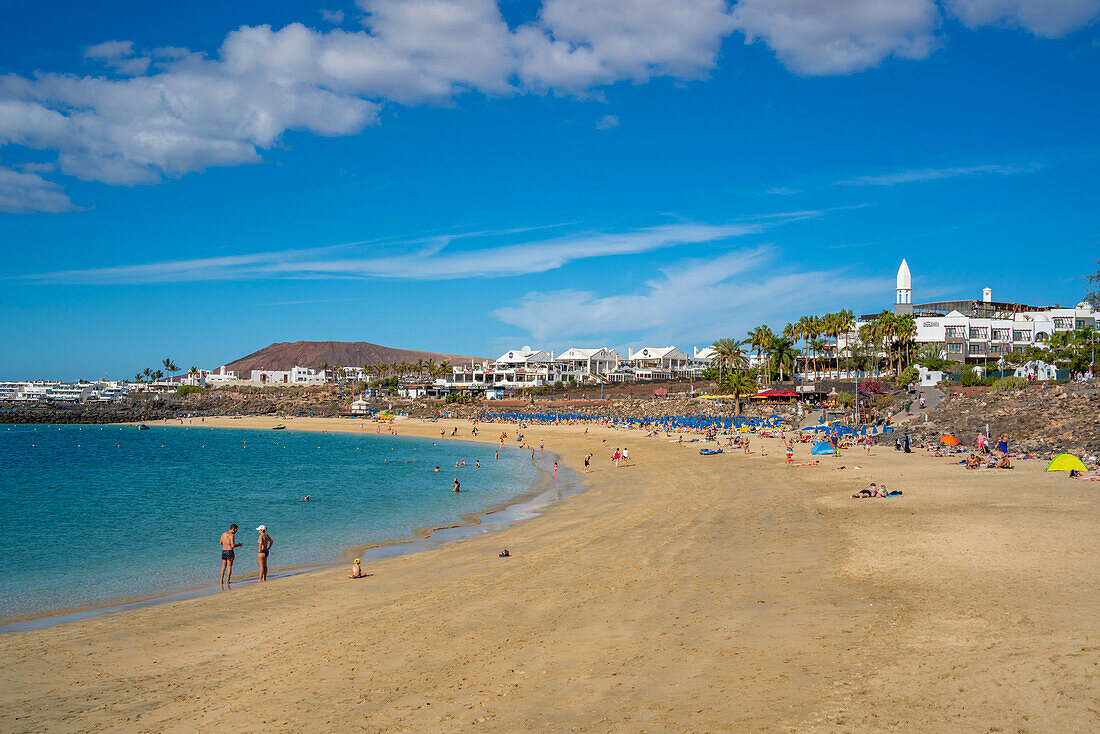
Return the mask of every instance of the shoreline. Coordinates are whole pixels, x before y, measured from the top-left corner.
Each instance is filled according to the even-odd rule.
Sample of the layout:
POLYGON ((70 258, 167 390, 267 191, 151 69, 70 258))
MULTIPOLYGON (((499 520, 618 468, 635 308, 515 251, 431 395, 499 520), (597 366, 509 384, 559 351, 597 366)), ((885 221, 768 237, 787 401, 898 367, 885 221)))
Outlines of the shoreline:
MULTIPOLYGON (((268 576, 272 581, 336 568, 347 564, 350 558, 360 557, 364 566, 373 561, 421 552, 489 532, 502 530, 514 523, 537 516, 539 511, 566 497, 583 492, 580 476, 567 467, 563 476, 555 480, 545 465, 561 458, 558 454, 547 451, 533 462, 542 474, 531 487, 505 500, 497 501, 479 511, 459 514, 460 522, 436 526, 415 526, 408 531, 407 537, 386 541, 355 543, 343 546, 334 560, 287 567, 268 576)), ((213 595, 222 591, 218 585, 210 583, 134 597, 114 597, 93 605, 46 612, 0 617, 0 635, 43 629, 106 615, 213 595)), ((249 572, 233 581, 238 587, 254 584, 259 573, 249 572)), ((216 429, 265 430, 257 426, 202 426, 216 429)), ((473 437, 455 438, 448 441, 472 443, 496 443, 473 437)), ((300 427, 295 430, 315 432, 335 432, 330 428, 300 427)), ((186 428, 195 426, 164 423, 157 427, 186 428)), ((427 441, 426 436, 396 436, 427 441)), ((133 423, 111 425, 139 425, 133 423)), ((340 433, 354 433, 349 429, 340 433)))
MULTIPOLYGON (((345 569, 320 570, 218 594, 0 637, 0 699, 13 732, 52 731, 419 731, 792 731, 869 732, 954 730, 1094 731, 1100 724, 1094 703, 1100 696, 1100 621, 1090 611, 1100 607, 1100 497, 1091 484, 1044 472, 1040 462, 1023 462, 1015 471, 969 470, 930 456, 889 452, 853 453, 812 466, 786 467, 776 439, 754 438, 752 455, 699 456, 696 449, 632 431, 586 426, 531 426, 524 433, 561 457, 561 465, 579 471, 583 454, 596 452, 592 473, 583 476, 584 501, 558 501, 532 520, 422 552, 376 559, 364 581, 347 580, 345 569), (853 500, 850 493, 872 481, 905 491, 895 499, 853 500), (631 464, 618 469, 608 461, 614 446, 630 448, 631 464)), ((442 421, 397 431, 422 435, 467 422, 442 421)), ((483 437, 505 428, 485 423, 483 437)))

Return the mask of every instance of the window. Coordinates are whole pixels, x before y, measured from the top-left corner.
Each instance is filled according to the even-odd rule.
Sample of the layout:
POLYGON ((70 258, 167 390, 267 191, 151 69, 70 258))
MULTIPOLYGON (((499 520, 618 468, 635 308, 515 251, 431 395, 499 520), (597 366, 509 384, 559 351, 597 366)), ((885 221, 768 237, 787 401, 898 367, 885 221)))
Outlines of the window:
POLYGON ((993 329, 993 339, 999 341, 1008 341, 1010 338, 1010 333, 1011 333, 1009 329, 993 329))
POLYGON ((1074 329, 1074 317, 1054 317, 1053 319, 1054 325, 1056 329, 1074 329))
POLYGON ((964 338, 964 327, 960 326, 947 326, 945 329, 945 336, 948 338, 964 338))
POLYGON ((962 354, 962 343, 946 343, 946 349, 947 353, 962 354))
POLYGON ((991 354, 1002 354, 1002 345, 998 343, 994 343, 989 346, 988 353, 991 354))
POLYGON ((983 353, 983 346, 979 344, 971 344, 968 351, 969 355, 979 355, 983 353))
POLYGON ((969 330, 969 339, 973 340, 978 339, 983 340, 987 338, 988 330, 984 327, 971 327, 969 330))
POLYGON ((1027 331, 1017 330, 1013 330, 1013 341, 1022 342, 1029 342, 1031 339, 1031 332, 1027 331))

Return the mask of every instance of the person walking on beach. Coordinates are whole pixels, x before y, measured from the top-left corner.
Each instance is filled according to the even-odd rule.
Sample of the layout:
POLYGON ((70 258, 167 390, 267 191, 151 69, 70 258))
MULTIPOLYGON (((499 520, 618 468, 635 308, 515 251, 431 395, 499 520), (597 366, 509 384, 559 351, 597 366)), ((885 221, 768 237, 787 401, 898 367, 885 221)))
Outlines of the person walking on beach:
POLYGON ((227 584, 230 582, 233 563, 235 555, 234 550, 235 547, 241 547, 242 543, 235 543, 235 534, 238 528, 237 524, 231 524, 229 530, 221 534, 220 541, 222 562, 220 580, 220 584, 227 584))
POLYGON ((629 454, 628 449, 624 447, 622 450, 621 458, 624 466, 629 462, 629 454))
POLYGON ((268 558, 270 550, 273 545, 273 539, 267 533, 267 529, 265 525, 261 525, 256 528, 259 534, 258 539, 258 551, 257 558, 260 571, 259 581, 266 581, 268 570, 268 558))
POLYGON ((593 456, 592 452, 585 455, 583 462, 584 468, 584 473, 589 473, 590 462, 593 456))

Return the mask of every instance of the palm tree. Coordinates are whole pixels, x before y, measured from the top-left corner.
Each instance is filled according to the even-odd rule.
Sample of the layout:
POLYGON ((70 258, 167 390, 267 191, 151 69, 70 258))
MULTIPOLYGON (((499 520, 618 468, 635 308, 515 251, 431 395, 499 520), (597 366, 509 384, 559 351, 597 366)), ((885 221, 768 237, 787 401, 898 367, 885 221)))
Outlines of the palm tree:
POLYGON ((897 320, 897 316, 887 309, 883 309, 875 318, 877 334, 882 341, 883 351, 885 352, 888 364, 890 364, 890 346, 896 334, 897 320))
POLYGON ((741 369, 737 369, 732 372, 725 381, 725 385, 728 390, 734 394, 737 415, 741 415, 741 396, 748 394, 755 393, 756 389, 756 381, 748 371, 741 369))
POLYGON ((323 361, 320 365, 320 368, 322 372, 323 381, 327 381, 327 374, 331 366, 327 361, 323 361))
POLYGON ((151 374, 154 382, 159 381, 164 377, 164 375, 161 370, 157 370, 151 374))
MULTIPOLYGON (((756 352, 758 361, 760 361, 763 353, 766 349, 775 335, 767 325, 761 325, 750 331, 748 342, 756 352)), ((765 374, 770 375, 765 363, 765 374)))
POLYGON ((176 365, 171 359, 166 357, 162 362, 164 366, 168 376, 171 377, 179 369, 176 365))
POLYGON ((150 368, 146 368, 143 370, 143 374, 147 381, 153 381, 153 372, 150 368))
MULTIPOLYGON (((895 328, 895 332, 898 340, 904 349, 905 355, 905 360, 907 364, 911 363, 911 359, 910 348, 917 334, 917 326, 913 314, 904 314, 896 319, 895 328)), ((901 367, 900 358, 899 360, 899 374, 901 367)))
POLYGON ((771 360, 778 366, 780 374, 780 382, 784 381, 784 367, 791 367, 796 365, 799 352, 793 346, 791 339, 776 337, 769 346, 769 355, 771 360))
POLYGON ((841 334, 845 335, 846 345, 849 349, 849 362, 852 356, 850 339, 848 335, 855 329, 855 321, 854 312, 849 309, 843 309, 836 314, 836 325, 838 344, 837 343, 838 355, 838 369, 839 367, 839 356, 840 352, 839 343, 839 337, 841 334))
POLYGON ((723 367, 733 370, 747 367, 747 358, 742 348, 743 342, 730 338, 722 338, 715 341, 712 347, 714 353, 713 360, 719 367, 719 380, 721 380, 723 367))
MULTIPOLYGON (((805 324, 804 320, 800 319, 798 323, 787 323, 782 332, 782 340, 792 344, 804 336, 803 328, 805 324)), ((774 358, 774 346, 779 337, 776 337, 768 347, 768 353, 770 358, 774 358)), ((783 373, 782 366, 780 366, 780 381, 783 382, 783 373)))
POLYGON ((191 366, 188 371, 188 376, 192 378, 197 378, 199 371, 196 366, 191 366))
POLYGON ((142 382, 142 378, 143 376, 141 372, 137 372, 134 377, 134 383, 138 383, 142 382))

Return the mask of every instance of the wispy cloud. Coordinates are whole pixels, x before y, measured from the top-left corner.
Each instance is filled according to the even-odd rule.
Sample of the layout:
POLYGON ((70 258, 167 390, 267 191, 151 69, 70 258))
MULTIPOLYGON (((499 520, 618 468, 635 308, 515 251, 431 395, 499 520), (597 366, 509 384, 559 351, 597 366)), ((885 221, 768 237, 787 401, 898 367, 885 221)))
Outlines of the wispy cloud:
POLYGON ((836 181, 833 185, 844 186, 891 186, 907 183, 921 182, 970 176, 993 175, 1006 176, 1033 172, 1042 169, 1044 164, 1034 162, 1023 164, 990 164, 955 167, 912 169, 877 175, 868 175, 836 181))
POLYGON ((779 272, 772 266, 778 258, 774 248, 763 246, 729 252, 714 258, 685 260, 660 272, 662 276, 648 280, 638 292, 610 295, 572 289, 529 293, 516 302, 492 312, 499 320, 525 330, 535 343, 560 342, 587 337, 605 339, 610 333, 665 343, 675 340, 713 340, 715 335, 737 334, 766 319, 850 297, 853 292, 889 292, 890 280, 853 277, 842 270, 796 272, 786 268, 779 272))
POLYGON ((619 127, 620 121, 617 116, 609 115, 605 115, 597 121, 595 126, 597 130, 606 130, 619 127))
MULTIPOLYGON (((196 281, 310 278, 379 278, 413 280, 507 277, 554 270, 574 261, 600 257, 628 255, 691 244, 720 243, 759 233, 786 221, 818 216, 821 212, 801 211, 720 224, 677 223, 619 232, 581 231, 549 238, 481 248, 457 247, 454 242, 468 238, 501 236, 501 231, 436 236, 382 245, 378 242, 354 242, 334 246, 64 271, 26 275, 22 279, 50 282, 105 284, 129 284, 196 281), (395 254, 377 254, 383 247, 387 252, 400 251, 395 254)), ((509 231, 524 232, 529 227, 509 231)))

